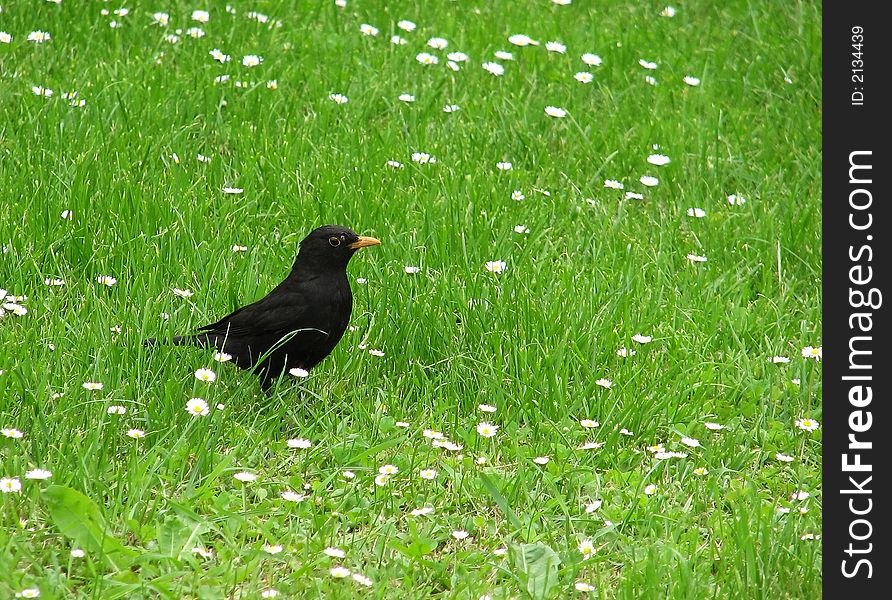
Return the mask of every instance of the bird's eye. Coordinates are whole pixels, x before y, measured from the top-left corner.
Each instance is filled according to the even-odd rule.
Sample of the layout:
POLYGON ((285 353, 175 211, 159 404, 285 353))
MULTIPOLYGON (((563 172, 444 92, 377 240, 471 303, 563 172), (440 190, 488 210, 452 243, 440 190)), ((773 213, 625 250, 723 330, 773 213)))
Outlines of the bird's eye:
POLYGON ((341 243, 341 242, 340 238, 336 237, 330 237, 328 241, 329 241, 329 244, 333 247, 338 247, 341 243))

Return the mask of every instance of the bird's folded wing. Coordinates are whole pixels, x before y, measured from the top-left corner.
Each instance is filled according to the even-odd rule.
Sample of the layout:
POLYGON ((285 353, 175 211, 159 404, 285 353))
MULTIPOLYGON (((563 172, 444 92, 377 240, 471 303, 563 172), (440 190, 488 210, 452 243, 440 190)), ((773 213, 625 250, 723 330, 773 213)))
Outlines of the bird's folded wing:
POLYGON ((296 293, 278 293, 269 295, 236 311, 216 322, 199 328, 202 331, 232 336, 248 335, 252 336, 276 334, 281 335, 300 330, 315 330, 328 336, 328 332, 318 328, 319 323, 313 323, 312 311, 302 294, 296 293))

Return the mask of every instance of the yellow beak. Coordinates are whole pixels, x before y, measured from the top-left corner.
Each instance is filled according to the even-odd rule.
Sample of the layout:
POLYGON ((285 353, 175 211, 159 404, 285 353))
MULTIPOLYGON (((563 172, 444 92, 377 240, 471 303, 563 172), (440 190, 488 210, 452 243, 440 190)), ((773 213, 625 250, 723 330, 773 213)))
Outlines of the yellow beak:
POLYGON ((376 238, 372 237, 364 236, 359 236, 357 241, 349 245, 349 248, 353 249, 357 249, 369 246, 380 245, 381 241, 376 238))

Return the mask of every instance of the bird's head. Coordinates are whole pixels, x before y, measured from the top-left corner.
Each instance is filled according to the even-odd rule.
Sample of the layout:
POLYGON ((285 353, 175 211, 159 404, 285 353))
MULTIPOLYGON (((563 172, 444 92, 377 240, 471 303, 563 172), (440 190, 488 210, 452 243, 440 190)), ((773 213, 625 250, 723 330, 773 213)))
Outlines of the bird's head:
POLYGON ((327 225, 315 229, 301 241, 296 264, 313 270, 343 269, 356 251, 363 247, 377 245, 381 243, 377 238, 359 235, 347 227, 332 225, 327 225))

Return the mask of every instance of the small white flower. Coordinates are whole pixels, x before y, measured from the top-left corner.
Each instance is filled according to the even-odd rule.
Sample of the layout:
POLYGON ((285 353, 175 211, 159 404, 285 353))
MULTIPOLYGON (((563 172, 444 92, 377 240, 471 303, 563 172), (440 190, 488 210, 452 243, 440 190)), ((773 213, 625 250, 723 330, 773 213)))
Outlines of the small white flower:
POLYGON ((408 265, 404 266, 404 272, 408 274, 416 274, 420 272, 422 270, 421 267, 415 266, 411 266, 408 265))
POLYGON ((232 355, 224 352, 217 352, 213 354, 213 359, 217 362, 227 362, 232 359, 232 355))
POLYGON ((796 501, 800 501, 805 500, 810 497, 810 493, 806 491, 795 491, 791 496, 791 500, 796 501))
POLYGON ((791 362, 789 358, 784 356, 773 356, 771 360, 772 363, 777 364, 786 364, 791 362))
POLYGON ((736 194, 732 194, 727 197, 727 201, 729 205, 734 206, 740 206, 744 205, 747 201, 747 199, 743 197, 736 194))
POLYGON ((254 481, 259 477, 255 474, 250 472, 238 472, 233 475, 234 478, 240 482, 245 483, 249 483, 254 481))
POLYGON ((13 38, 13 36, 6 32, 2 31, 0 31, 0 43, 4 43, 8 44, 12 42, 13 38))
POLYGON ((415 102, 415 96, 410 94, 405 93, 398 96, 398 99, 403 102, 407 103, 411 103, 415 102))
POLYGON ((658 14, 662 17, 671 18, 676 15, 676 9, 671 6, 667 6, 658 14))
POLYGON ((626 200, 643 200, 644 198, 643 194, 634 192, 626 192, 624 196, 626 200))
POLYGON ((381 357, 386 356, 384 352, 378 349, 369 349, 369 354, 376 357, 381 357))
POLYGON ((201 381, 209 383, 213 383, 217 377, 215 372, 209 369, 205 368, 201 368, 196 370, 194 374, 195 378, 201 381))
POLYGON ((391 44, 398 45, 405 45, 408 43, 406 39, 398 35, 393 35, 390 39, 391 44))
POLYGON ((378 474, 374 480, 374 485, 381 487, 386 485, 390 479, 389 475, 382 474, 378 474))
POLYGON ((501 76, 504 74, 505 70, 503 66, 497 63, 493 62, 485 62, 482 64, 482 68, 491 74, 495 76, 501 76))
POLYGON ((360 28, 360 32, 364 35, 369 36, 377 36, 379 33, 379 29, 369 24, 361 24, 360 28))
POLYGON ((259 56, 255 55, 245 55, 242 60, 242 65, 249 68, 254 67, 259 65, 263 62, 263 58, 259 56))
POLYGON ((654 70, 658 68, 658 66, 656 63, 648 61, 644 59, 639 59, 639 65, 646 69, 650 70, 654 70))
POLYGON ((388 475, 388 476, 397 474, 400 470, 394 465, 390 464, 386 464, 378 468, 379 473, 383 475, 388 475))
POLYGON ((173 288, 173 295, 183 298, 188 298, 193 296, 195 294, 191 290, 185 289, 173 288))
POLYGON ((17 477, 8 478, 4 477, 5 478, 0 478, 0 493, 6 494, 7 493, 20 493, 22 487, 21 482, 17 477))
POLYGON ((478 409, 483 412, 489 413, 493 413, 497 411, 497 407, 487 404, 479 404, 478 409))
POLYGON ((452 61, 457 63, 460 62, 464 62, 469 59, 468 55, 462 52, 451 52, 447 54, 447 58, 452 61))
POLYGON ((430 514, 434 512, 434 508, 427 506, 419 508, 413 509, 410 513, 410 515, 415 516, 422 516, 430 514))
POLYGON ((594 545, 592 541, 587 539, 580 542, 578 546, 578 551, 581 553, 584 560, 590 559, 594 555, 595 549, 594 545))
POLYGON ((289 374, 295 377, 304 378, 309 376, 309 371, 301 368, 296 367, 289 370, 289 374))
POLYGON ((602 500, 596 500, 592 502, 585 505, 585 512, 590 514, 598 510, 602 505, 602 500))
POLYGON ((495 436, 500 426, 495 425, 485 422, 481 422, 476 426, 476 430, 479 435, 483 437, 490 438, 495 436))
POLYGON ((600 66, 603 62, 600 56, 590 53, 585 53, 580 57, 583 63, 590 66, 600 66))
POLYGON ((700 447, 701 443, 697 439, 689 437, 681 437, 681 443, 689 447, 700 447))
POLYGON ((693 470, 693 474, 700 476, 704 476, 708 475, 709 472, 707 468, 703 467, 698 467, 693 470))
POLYGON ((567 111, 559 107, 553 106, 546 106, 544 110, 545 114, 554 118, 563 118, 567 115, 567 111))
POLYGON ((411 32, 415 30, 417 26, 414 22, 407 20, 402 20, 397 23, 397 27, 407 32, 411 32))
POLYGON ((705 422, 704 427, 712 431, 719 431, 725 429, 725 426, 717 423, 711 422, 705 422))
POLYGON ((591 429, 599 427, 600 423, 598 421, 589 419, 580 419, 580 424, 583 428, 587 429, 591 429))
POLYGON ((566 53, 566 46, 560 42, 554 41, 546 42, 545 49, 549 52, 564 54, 566 53))
POLYGON ((670 163, 672 161, 669 157, 662 154, 652 154, 648 156, 647 161, 649 163, 656 166, 663 166, 670 163))
POLYGON ((215 48, 209 52, 209 55, 215 60, 221 63, 225 63, 231 61, 231 56, 222 52, 221 50, 215 48))
POLYGON ((640 177, 639 181, 644 185, 648 187, 656 187, 659 183, 659 179, 655 177, 645 175, 640 177))
POLYGON ((452 535, 455 539, 460 541, 463 540, 467 539, 469 537, 469 533, 467 531, 463 530, 453 530, 452 535))
POLYGON ((497 162, 496 165, 496 169, 504 171, 510 170, 514 167, 513 166, 511 162, 497 162))
POLYGON ((701 85, 700 84, 700 79, 692 76, 685 76, 683 79, 684 83, 688 85, 693 87, 701 85))
POLYGON ((104 275, 97 278, 97 282, 108 287, 112 287, 117 283, 117 279, 110 276, 104 275))
POLYGON ((687 209, 687 215, 691 217, 698 218, 703 218, 706 216, 706 212, 703 209, 694 207, 687 209))
POLYGON ((820 426, 819 422, 815 420, 807 418, 796 419, 795 425, 799 428, 805 431, 811 432, 817 430, 820 426))
POLYGON ((162 12, 157 12, 152 15, 153 23, 162 26, 167 26, 169 22, 169 14, 162 12))
POLYGON ((644 489, 644 493, 647 495, 653 495, 655 494, 657 490, 657 486, 654 484, 648 484, 644 489))
POLYGON ((276 589, 272 588, 268 588, 261 591, 260 594, 261 598, 274 598, 278 597, 279 593, 276 589))
POLYGON ((460 109, 459 105, 453 104, 448 105, 444 106, 443 111, 446 113, 453 113, 459 111, 460 109))
POLYGON ((486 262, 484 266, 486 270, 492 273, 498 274, 504 272, 507 268, 507 263, 501 260, 497 260, 495 261, 490 261, 486 262))
POLYGON ((230 250, 233 252, 246 252, 248 249, 248 247, 235 244, 231 246, 230 250))
POLYGON ((12 439, 20 439, 24 436, 23 432, 17 429, 13 428, 4 428, 0 430, 0 434, 7 438, 12 439))
POLYGON ((604 378, 596 380, 595 384, 606 389, 607 389, 611 388, 613 384, 609 379, 604 378))
POLYGON ((423 52, 416 55, 416 61, 424 65, 435 65, 439 63, 439 59, 437 57, 426 52, 423 52))
POLYGON ((24 476, 25 479, 34 480, 44 480, 48 479, 52 476, 52 472, 48 470, 38 468, 26 472, 24 476))
POLYGON ((333 93, 329 95, 329 99, 339 105, 346 104, 350 100, 345 96, 338 93, 333 93))
POLYGON ((28 35, 27 40, 32 42, 39 43, 43 43, 47 41, 51 40, 51 35, 47 32, 36 30, 38 31, 33 31, 28 35))
POLYGON ((343 550, 333 547, 326 547, 323 551, 324 555, 334 558, 345 558, 346 554, 343 550))
POLYGON ((243 194, 244 190, 243 188, 229 187, 225 187, 223 188, 222 189, 223 193, 233 195, 243 194))
POLYGON ((209 22, 209 12, 204 10, 194 10, 191 15, 191 19, 197 22, 204 24, 209 22))
POLYGON ((414 152, 411 156, 412 161, 421 164, 432 164, 437 162, 437 159, 429 154, 424 152, 414 152))
POLYGON ((822 360, 822 347, 815 347, 807 346, 801 349, 801 353, 802 357, 812 359, 818 361, 822 360))
POLYGON ((84 550, 79 548, 75 548, 70 551, 70 556, 74 558, 83 558, 87 555, 86 554, 84 550))
POLYGON ((302 502, 307 496, 290 490, 286 490, 280 494, 283 500, 290 502, 297 503, 302 502))
POLYGON ((419 472, 419 477, 426 480, 431 480, 435 479, 437 475, 437 471, 433 469, 424 469, 419 472))
POLYGON ((546 456, 538 456, 533 459, 533 462, 539 465, 543 465, 543 466, 549 463, 550 462, 550 458, 546 456))
POLYGON ((575 80, 581 83, 587 84, 593 82, 593 75, 588 72, 577 72, 574 76, 575 80))
POLYGON ((530 230, 527 226, 523 225, 516 225, 513 229, 514 232, 520 234, 529 234, 530 230))
POLYGON ((194 416, 205 416, 209 414, 209 407, 206 401, 200 398, 191 398, 186 404, 185 411, 194 416))
POLYGON ((337 578, 345 578, 351 575, 350 571, 344 567, 340 566, 336 566, 331 568, 329 572, 332 577, 337 578))
POLYGON ((359 573, 354 573, 350 576, 353 580, 363 586, 370 587, 373 585, 373 581, 369 578, 359 573))
POLYGON ((624 189, 624 185, 620 182, 616 180, 610 179, 604 180, 604 188, 618 189, 620 190, 624 189))
POLYGON ((56 278, 46 278, 44 281, 45 285, 53 287, 57 287, 64 286, 66 282, 62 279, 56 278))
POLYGON ((635 350, 624 348, 626 347, 620 347, 616 353, 618 357, 625 358, 632 356, 636 354, 635 350))
POLYGON ((117 405, 112 405, 107 408, 107 415, 122 415, 126 414, 127 410, 125 406, 117 405))
POLYGON ((127 436, 136 439, 140 439, 145 437, 145 432, 140 429, 129 429, 126 433, 127 436))
POLYGON ((652 86, 654 86, 658 85, 657 79, 649 75, 648 75, 644 78, 646 83, 652 86))
POLYGON ((509 52, 503 51, 495 51, 494 55, 496 59, 509 61, 513 60, 513 54, 509 52))
POLYGON ((461 69, 460 68, 459 64, 454 61, 450 60, 448 60, 446 64, 447 68, 451 70, 452 71, 457 72, 461 69))
POLYGON ((534 41, 528 36, 524 34, 515 34, 508 37, 508 42, 512 44, 520 47, 524 47, 530 45, 538 45, 538 42, 534 41))
POLYGON ((269 554, 273 555, 281 553, 284 549, 282 545, 274 544, 264 544, 263 550, 269 554))
POLYGON ((205 36, 205 32, 201 28, 197 27, 192 27, 187 29, 185 33, 189 36, 195 39, 199 39, 205 36))
POLYGON ((525 196, 521 190, 514 190, 511 195, 512 200, 519 201, 525 200, 525 196))
POLYGON ((794 457, 779 452, 775 454, 775 458, 779 461, 784 462, 792 462, 794 461, 794 457))
POLYGON ((448 41, 443 38, 433 37, 428 40, 427 45, 434 49, 440 50, 445 49, 448 45, 448 41))
POLYGON ((295 449, 308 449, 312 447, 312 442, 309 440, 301 438, 293 438, 286 441, 288 448, 295 449))
POLYGON ((26 588, 21 591, 16 593, 16 597, 27 598, 38 598, 41 594, 40 588, 26 588))
POLYGON ((102 390, 105 385, 101 382, 84 382, 82 385, 83 388, 90 391, 95 391, 102 390))

